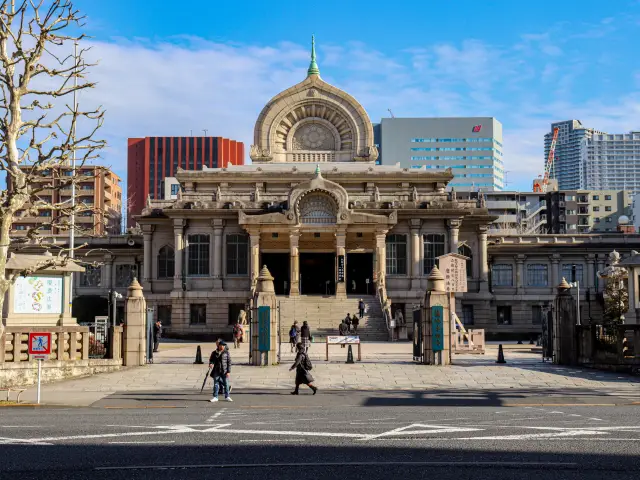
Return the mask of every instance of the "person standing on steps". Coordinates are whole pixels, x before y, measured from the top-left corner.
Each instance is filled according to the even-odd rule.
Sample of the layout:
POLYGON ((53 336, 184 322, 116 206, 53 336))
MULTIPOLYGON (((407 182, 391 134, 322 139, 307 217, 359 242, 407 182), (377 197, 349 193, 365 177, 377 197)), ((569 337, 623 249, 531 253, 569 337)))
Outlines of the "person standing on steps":
POLYGON ((303 321, 303 324, 300 332, 301 342, 304 348, 304 353, 308 352, 312 338, 311 332, 307 321, 303 321))
POLYGON ((365 304, 362 298, 361 298, 358 303, 359 317, 362 318, 363 318, 365 310, 365 304))
POLYGON ((154 343, 153 348, 153 352, 158 352, 160 340, 162 332, 162 325, 160 320, 157 320, 155 324, 153 326, 153 341, 154 343))
POLYGON ((357 315, 355 313, 352 317, 352 321, 353 331, 356 335, 357 333, 359 323, 359 319, 357 315))
POLYGON ((239 348, 239 344, 244 341, 243 340, 243 333, 244 333, 242 324, 238 322, 234 325, 233 330, 233 334, 234 348, 239 348))
POLYGON ((225 401, 231 402, 232 400, 230 396, 230 378, 231 360, 229 352, 226 348, 226 342, 220 339, 217 343, 217 348, 212 353, 209 360, 209 368, 212 370, 210 375, 213 379, 213 396, 210 402, 218 402, 218 395, 221 388, 225 396, 225 401))
POLYGON ((297 321, 294 321, 290 329, 289 333, 291 349, 292 354, 295 350, 296 346, 300 341, 300 334, 301 330, 299 325, 297 321))
MULTIPOLYGON (((344 320, 340 323, 339 328, 339 334, 340 336, 344 336, 347 335, 347 327, 345 322, 344 320)), ((345 344, 343 344, 342 343, 341 348, 345 348, 345 344)))
POLYGON ((291 395, 299 395, 299 386, 302 384, 306 384, 313 392, 314 396, 318 390, 312 383, 314 379, 310 372, 313 367, 303 344, 298 342, 297 347, 298 352, 294 364, 291 366, 290 371, 296 369, 295 388, 291 395))
POLYGON ((351 329, 352 320, 350 315, 348 312, 344 320, 344 321, 347 327, 347 332, 350 333, 351 329))

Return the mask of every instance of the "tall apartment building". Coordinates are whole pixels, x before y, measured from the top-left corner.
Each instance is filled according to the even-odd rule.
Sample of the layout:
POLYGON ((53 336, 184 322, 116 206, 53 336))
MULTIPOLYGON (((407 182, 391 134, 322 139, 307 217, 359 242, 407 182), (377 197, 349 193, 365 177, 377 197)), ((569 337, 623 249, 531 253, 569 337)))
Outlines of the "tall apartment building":
POLYGON ((493 117, 463 117, 458 118, 383 118, 378 126, 373 127, 379 144, 381 165, 394 165, 398 163, 403 167, 443 170, 451 168, 455 178, 448 186, 460 191, 498 191, 504 189, 504 169, 502 147, 502 124, 493 117))
POLYGON ((220 137, 208 137, 160 137, 128 138, 128 145, 127 216, 127 226, 134 226, 135 222, 133 216, 139 214, 143 209, 148 197, 152 199, 164 199, 164 180, 168 177, 173 177, 178 169, 187 170, 201 170, 203 165, 212 168, 223 168, 230 164, 235 165, 244 165, 244 143, 220 137))
MULTIPOLYGON (((552 191, 544 193, 528 192, 490 192, 485 195, 485 204, 490 214, 498 217, 491 226, 492 234, 532 234, 611 233, 616 232, 619 220, 623 216, 631 217, 632 198, 629 191, 595 191, 575 190, 573 191, 552 191)), ((470 193, 471 198, 477 198, 478 193, 470 193)), ((470 198, 462 193, 457 195, 462 198, 470 198)))
MULTIPOLYGON (((121 234, 122 208, 122 189, 120 184, 121 180, 118 176, 106 167, 85 165, 75 171, 78 178, 76 185, 76 204, 89 206, 93 210, 81 211, 75 217, 75 223, 85 232, 91 232, 96 235, 113 234, 121 234)), ((23 209, 17 212, 12 225, 12 235, 18 236, 23 235, 36 226, 40 226, 41 234, 62 235, 68 235, 68 230, 55 226, 65 223, 60 212, 49 209, 41 209, 34 213, 30 209, 28 204, 23 209)), ((64 183, 64 177, 72 176, 73 171, 71 166, 56 166, 43 173, 36 183, 52 187, 40 191, 37 196, 45 202, 54 204, 71 201, 72 186, 61 188, 64 183)))
POLYGON ((625 190, 640 194, 640 132, 632 132, 625 134, 610 134, 586 127, 578 120, 570 120, 551 124, 551 133, 545 134, 545 160, 548 156, 554 128, 560 128, 555 153, 554 168, 551 175, 558 180, 559 190, 625 190))

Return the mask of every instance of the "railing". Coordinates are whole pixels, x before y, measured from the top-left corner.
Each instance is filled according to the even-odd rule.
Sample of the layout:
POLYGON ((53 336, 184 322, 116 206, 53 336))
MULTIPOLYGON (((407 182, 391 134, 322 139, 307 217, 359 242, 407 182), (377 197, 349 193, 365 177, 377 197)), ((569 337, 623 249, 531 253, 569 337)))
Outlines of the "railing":
POLYGON ((629 367, 636 368, 640 367, 640 325, 610 325, 595 324, 577 327, 578 347, 578 361, 583 364, 604 366, 629 367))
POLYGON ((109 341, 98 342, 87 326, 34 327, 26 326, 8 326, 0 337, 0 363, 10 363, 29 362, 28 347, 28 337, 30 332, 48 332, 52 333, 50 361, 69 361, 88 360, 92 358, 103 358, 122 359, 123 327, 111 327, 107 331, 109 341))
POLYGON ((379 300, 383 317, 385 321, 386 326, 390 341, 394 341, 393 334, 393 330, 391 326, 392 315, 391 314, 391 310, 386 292, 386 288, 382 285, 377 288, 377 296, 379 300))

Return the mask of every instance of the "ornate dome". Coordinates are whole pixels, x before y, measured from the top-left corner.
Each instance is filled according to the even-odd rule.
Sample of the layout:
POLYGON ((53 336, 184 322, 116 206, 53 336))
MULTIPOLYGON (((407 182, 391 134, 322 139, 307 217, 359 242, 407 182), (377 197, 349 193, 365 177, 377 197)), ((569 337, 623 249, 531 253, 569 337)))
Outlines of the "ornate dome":
POLYGON ((338 162, 357 161, 374 162, 379 155, 373 140, 373 127, 365 110, 354 98, 341 90, 323 81, 320 77, 316 59, 314 41, 312 37, 311 63, 305 80, 275 96, 263 109, 256 123, 254 131, 254 143, 250 150, 250 157, 254 163, 273 162, 338 162))

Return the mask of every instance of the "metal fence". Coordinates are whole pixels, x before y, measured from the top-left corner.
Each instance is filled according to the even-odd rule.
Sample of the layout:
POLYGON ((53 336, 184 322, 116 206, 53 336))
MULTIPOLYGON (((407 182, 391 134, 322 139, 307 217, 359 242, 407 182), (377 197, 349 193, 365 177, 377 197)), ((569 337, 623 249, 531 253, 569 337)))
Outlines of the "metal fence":
POLYGON ((108 351, 108 318, 96 318, 94 322, 87 322, 80 324, 89 328, 89 358, 106 358, 108 351))

